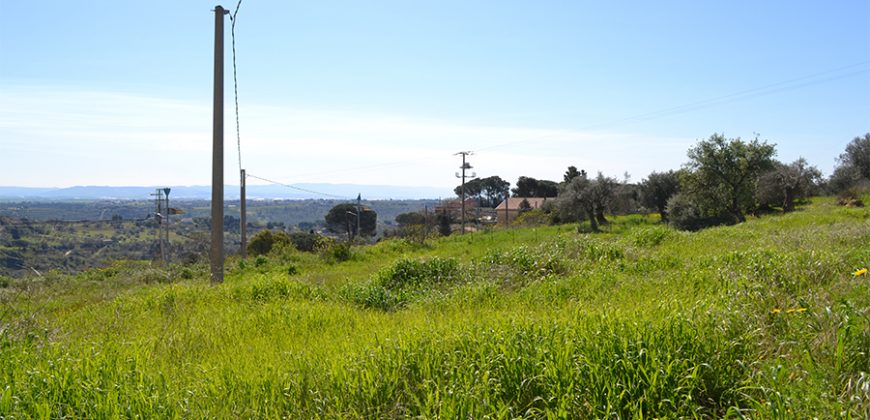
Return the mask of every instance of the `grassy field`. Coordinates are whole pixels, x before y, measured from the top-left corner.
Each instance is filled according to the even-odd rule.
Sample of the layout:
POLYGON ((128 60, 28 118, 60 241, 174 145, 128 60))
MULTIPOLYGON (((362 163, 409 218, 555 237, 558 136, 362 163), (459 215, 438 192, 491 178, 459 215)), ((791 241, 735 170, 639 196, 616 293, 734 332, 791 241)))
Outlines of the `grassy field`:
POLYGON ((650 217, 618 217, 604 234, 578 234, 577 225, 492 231, 440 239, 422 245, 396 240, 353 249, 348 261, 335 254, 312 254, 280 249, 265 257, 228 261, 226 283, 210 287, 205 266, 178 266, 166 271, 140 263, 124 263, 72 277, 50 274, 25 281, 6 281, 0 292, 0 417, 315 417, 386 418, 411 416, 452 418, 715 417, 790 418, 870 417, 870 276, 852 274, 870 263, 870 209, 837 207, 832 199, 822 198, 792 214, 761 217, 740 225, 688 233, 671 230, 650 217))

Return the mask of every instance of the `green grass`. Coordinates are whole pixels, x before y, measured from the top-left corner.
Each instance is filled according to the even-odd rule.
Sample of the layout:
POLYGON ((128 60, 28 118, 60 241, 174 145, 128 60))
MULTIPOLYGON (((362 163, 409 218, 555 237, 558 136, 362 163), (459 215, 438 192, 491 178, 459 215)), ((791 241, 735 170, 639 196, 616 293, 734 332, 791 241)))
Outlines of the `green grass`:
POLYGON ((279 249, 266 257, 227 261, 226 283, 210 287, 205 266, 174 267, 168 272, 142 263, 121 263, 73 277, 51 274, 25 282, 14 280, 0 290, 0 417, 347 417, 540 418, 589 417, 870 417, 870 277, 852 277, 851 272, 870 263, 870 211, 840 208, 830 199, 818 199, 793 214, 768 216, 739 225, 688 233, 669 230, 651 217, 621 217, 601 234, 578 233, 577 225, 492 231, 435 240, 423 245, 394 240, 355 249, 344 263, 317 255, 279 249))

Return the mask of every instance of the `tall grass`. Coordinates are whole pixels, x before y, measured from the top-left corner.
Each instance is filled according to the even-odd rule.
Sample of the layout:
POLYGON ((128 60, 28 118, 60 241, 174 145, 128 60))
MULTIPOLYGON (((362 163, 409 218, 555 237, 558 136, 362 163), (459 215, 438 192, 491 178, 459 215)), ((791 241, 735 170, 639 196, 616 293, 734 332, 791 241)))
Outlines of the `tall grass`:
POLYGON ((0 417, 302 417, 388 418, 413 416, 454 418, 675 417, 870 417, 870 278, 849 274, 870 263, 870 217, 867 210, 839 208, 825 198, 798 212, 695 233, 676 232, 643 217, 616 218, 608 231, 596 235, 579 233, 575 226, 516 229, 449 237, 420 245, 397 240, 353 250, 346 261, 282 248, 258 260, 229 261, 225 285, 209 286, 205 266, 163 268, 127 262, 71 277, 54 273, 42 278, 5 282, 0 289, 0 417))

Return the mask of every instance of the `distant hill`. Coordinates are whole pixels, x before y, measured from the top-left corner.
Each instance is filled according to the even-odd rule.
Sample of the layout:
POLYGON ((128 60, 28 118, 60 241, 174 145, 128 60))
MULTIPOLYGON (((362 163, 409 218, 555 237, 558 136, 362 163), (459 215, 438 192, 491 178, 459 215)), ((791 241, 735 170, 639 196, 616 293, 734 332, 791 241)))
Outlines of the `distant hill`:
MULTIPOLYGON (((431 199, 453 197, 453 191, 447 188, 373 185, 333 184, 293 184, 293 188, 276 185, 249 185, 247 189, 247 199, 318 199, 355 198, 360 193, 364 199, 371 200, 398 199, 431 199)), ((104 186, 79 186, 64 188, 48 188, 4 187, 0 186, 0 200, 137 200, 148 199, 157 187, 132 186, 128 187, 104 186)), ((183 199, 203 199, 207 200, 211 198, 211 186, 169 186, 171 189, 170 198, 183 199)), ((224 192, 227 200, 239 199, 239 186, 227 185, 224 192)))

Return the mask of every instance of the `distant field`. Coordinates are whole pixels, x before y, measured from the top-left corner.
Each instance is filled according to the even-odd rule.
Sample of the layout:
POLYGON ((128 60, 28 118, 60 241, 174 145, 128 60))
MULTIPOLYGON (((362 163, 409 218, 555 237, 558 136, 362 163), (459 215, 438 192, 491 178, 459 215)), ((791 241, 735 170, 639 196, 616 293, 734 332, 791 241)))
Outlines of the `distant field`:
MULTIPOLYGON (((69 273, 75 273, 87 268, 105 266, 106 262, 119 259, 140 260, 152 260, 159 256, 156 225, 154 221, 155 202, 142 200, 80 200, 52 202, 42 201, 0 203, 0 274, 18 276, 36 270, 42 272, 54 269, 69 273)), ((251 226, 250 233, 269 227, 307 230, 324 224, 324 217, 332 207, 345 201, 327 200, 253 200, 248 203, 247 220, 251 226)), ((210 203, 205 200, 173 200, 171 206, 182 210, 183 214, 172 217, 170 258, 179 261, 192 254, 203 255, 207 249, 210 203)), ((378 214, 379 232, 389 229, 396 216, 401 213, 419 211, 427 207, 434 208, 436 200, 382 200, 363 203, 372 207, 378 214)), ((236 253, 240 244, 238 202, 228 202, 225 211, 225 236, 228 253, 236 253)))
POLYGON ((421 245, 400 240, 315 254, 283 249, 266 256, 228 261, 226 283, 210 287, 205 266, 173 266, 169 272, 142 262, 122 263, 70 277, 54 273, 25 280, 0 279, 0 416, 20 417, 313 417, 386 418, 412 416, 452 418, 750 417, 755 418, 870 417, 870 275, 853 275, 870 263, 870 209, 837 207, 832 199, 822 198, 794 213, 753 218, 743 224, 686 234, 661 226, 654 217, 619 217, 601 234, 578 233, 576 225, 492 231, 433 240, 421 245))

